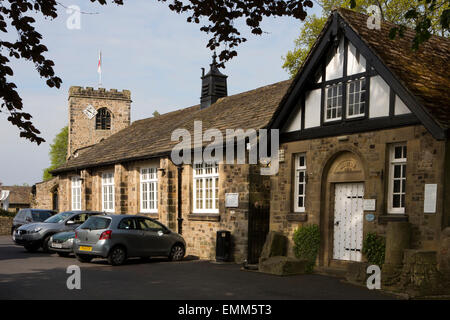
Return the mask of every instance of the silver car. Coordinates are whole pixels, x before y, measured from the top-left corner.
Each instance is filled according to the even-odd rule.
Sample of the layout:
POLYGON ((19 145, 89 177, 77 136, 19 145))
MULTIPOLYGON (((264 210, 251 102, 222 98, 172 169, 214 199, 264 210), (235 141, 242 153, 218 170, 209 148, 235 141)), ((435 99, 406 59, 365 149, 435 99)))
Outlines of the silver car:
POLYGON ((68 231, 66 232, 62 232, 55 234, 51 236, 49 241, 48 246, 50 252, 56 252, 59 256, 64 257, 66 257, 73 253, 73 243, 75 236, 75 231, 68 231))
POLYGON ((74 252, 80 262, 89 262, 95 257, 107 258, 110 265, 119 265, 124 263, 127 258, 134 257, 148 258, 154 256, 166 256, 171 260, 180 260, 184 258, 186 244, 181 235, 171 231, 166 227, 157 221, 148 217, 131 215, 108 215, 104 216, 94 216, 89 218, 86 222, 76 229, 74 244, 74 252))
POLYGON ((25 249, 30 252, 36 252, 41 246, 44 252, 49 252, 49 240, 54 234, 65 231, 70 231, 75 229, 86 221, 87 221, 90 216, 95 215, 101 215, 106 213, 91 211, 68 211, 66 212, 62 212, 51 217, 42 222, 26 224, 15 230, 14 236, 14 240, 16 244, 24 246, 25 249))

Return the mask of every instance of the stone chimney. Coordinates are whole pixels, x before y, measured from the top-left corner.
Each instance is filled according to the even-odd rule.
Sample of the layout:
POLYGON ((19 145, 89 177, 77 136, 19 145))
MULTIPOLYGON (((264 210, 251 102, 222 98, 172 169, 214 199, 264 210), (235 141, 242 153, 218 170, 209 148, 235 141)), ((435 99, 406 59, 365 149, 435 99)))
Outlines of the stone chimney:
POLYGON ((206 108, 213 104, 220 98, 227 96, 227 76, 221 73, 218 69, 216 60, 217 56, 214 52, 212 64, 211 62, 209 71, 205 76, 204 72, 204 68, 202 68, 202 76, 201 105, 201 109, 206 108))

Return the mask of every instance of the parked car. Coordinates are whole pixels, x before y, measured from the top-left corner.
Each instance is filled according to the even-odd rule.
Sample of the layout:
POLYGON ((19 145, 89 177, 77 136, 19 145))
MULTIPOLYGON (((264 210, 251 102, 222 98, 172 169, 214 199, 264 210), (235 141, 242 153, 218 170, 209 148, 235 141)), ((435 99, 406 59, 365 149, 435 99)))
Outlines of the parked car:
POLYGON ((49 240, 48 247, 50 252, 55 252, 60 256, 64 257, 69 256, 72 252, 73 254, 73 244, 75 236, 75 231, 69 231, 65 232, 62 232, 52 235, 49 240))
POLYGON ((36 222, 42 222, 56 213, 54 210, 38 209, 25 208, 19 210, 15 216, 12 223, 11 230, 11 234, 14 242, 15 234, 15 230, 21 226, 25 224, 36 222))
POLYGON ((79 261, 84 262, 89 262, 95 257, 107 258, 109 263, 114 266, 123 264, 127 258, 134 257, 148 258, 154 256, 166 256, 171 260, 180 260, 184 258, 186 245, 182 236, 169 230, 166 226, 155 220, 144 216, 126 215, 108 215, 91 217, 75 231, 74 252, 79 261))
POLYGON ((45 253, 46 252, 50 251, 48 246, 50 237, 57 233, 65 231, 72 231, 85 222, 92 215, 103 215, 106 213, 91 211, 67 211, 56 214, 45 220, 44 222, 27 224, 20 227, 15 231, 15 240, 16 244, 23 245, 28 252, 36 252, 41 246, 45 253))

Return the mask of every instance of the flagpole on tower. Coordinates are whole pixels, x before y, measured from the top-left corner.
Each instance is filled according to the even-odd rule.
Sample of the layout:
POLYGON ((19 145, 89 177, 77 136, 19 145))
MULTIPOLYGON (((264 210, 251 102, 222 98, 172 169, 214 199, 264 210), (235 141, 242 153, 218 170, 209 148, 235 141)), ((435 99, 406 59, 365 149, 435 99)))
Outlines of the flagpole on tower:
POLYGON ((99 53, 98 64, 98 68, 97 72, 99 73, 99 82, 98 87, 100 88, 102 85, 102 54, 100 49, 99 53))

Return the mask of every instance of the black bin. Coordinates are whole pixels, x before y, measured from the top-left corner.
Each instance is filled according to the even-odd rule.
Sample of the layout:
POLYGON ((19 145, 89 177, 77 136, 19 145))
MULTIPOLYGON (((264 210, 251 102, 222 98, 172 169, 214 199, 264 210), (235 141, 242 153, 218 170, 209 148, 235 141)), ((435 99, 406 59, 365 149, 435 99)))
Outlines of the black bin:
POLYGON ((231 231, 221 230, 217 231, 216 244, 216 261, 221 262, 227 262, 231 261, 231 231))

